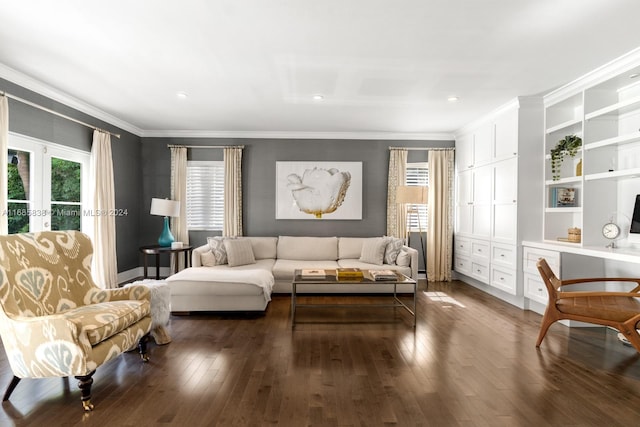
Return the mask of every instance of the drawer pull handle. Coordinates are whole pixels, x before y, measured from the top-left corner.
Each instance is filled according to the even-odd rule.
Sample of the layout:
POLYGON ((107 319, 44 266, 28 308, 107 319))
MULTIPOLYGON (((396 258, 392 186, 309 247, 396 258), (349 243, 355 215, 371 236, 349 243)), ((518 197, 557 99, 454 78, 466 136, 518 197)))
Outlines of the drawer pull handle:
POLYGON ((498 280, 504 281, 505 280, 504 277, 500 277, 500 279, 498 280))
POLYGON ((542 292, 542 288, 538 288, 538 292, 542 292))
POLYGON ((500 254, 500 257, 504 258, 506 256, 504 254, 500 254))

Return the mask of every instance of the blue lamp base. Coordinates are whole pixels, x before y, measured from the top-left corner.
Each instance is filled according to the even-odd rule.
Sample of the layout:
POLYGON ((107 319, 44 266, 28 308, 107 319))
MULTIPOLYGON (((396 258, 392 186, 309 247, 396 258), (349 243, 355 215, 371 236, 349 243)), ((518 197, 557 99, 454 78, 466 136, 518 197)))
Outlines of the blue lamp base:
POLYGON ((162 232, 159 238, 158 239, 158 244, 162 247, 170 247, 172 243, 175 239, 170 230, 169 225, 169 217, 165 216, 164 219, 164 227, 162 232))

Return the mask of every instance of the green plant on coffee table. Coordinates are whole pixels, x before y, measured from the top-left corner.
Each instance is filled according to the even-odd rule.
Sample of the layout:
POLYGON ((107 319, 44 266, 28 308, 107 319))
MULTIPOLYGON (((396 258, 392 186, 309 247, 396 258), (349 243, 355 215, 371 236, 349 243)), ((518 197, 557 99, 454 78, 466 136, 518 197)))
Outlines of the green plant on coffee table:
POLYGON ((563 139, 559 140, 555 147, 550 150, 551 158, 551 163, 552 179, 555 181, 560 179, 561 166, 565 156, 575 157, 579 148, 582 146, 582 139, 575 135, 566 135, 563 139))

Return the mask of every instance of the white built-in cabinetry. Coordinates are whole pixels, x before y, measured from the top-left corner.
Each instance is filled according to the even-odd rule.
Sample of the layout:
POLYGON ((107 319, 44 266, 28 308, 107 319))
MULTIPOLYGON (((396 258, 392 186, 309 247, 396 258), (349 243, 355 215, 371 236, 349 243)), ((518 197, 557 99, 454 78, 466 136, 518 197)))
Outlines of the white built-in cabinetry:
MULTIPOLYGON (((524 239, 536 238, 541 227, 542 209, 535 195, 540 193, 542 170, 539 166, 543 156, 540 146, 542 139, 543 117, 542 98, 519 97, 486 117, 463 128, 456 137, 456 218, 454 256, 454 269, 462 279, 474 285, 488 286, 487 290, 499 290, 498 296, 506 294, 522 298, 523 292, 519 252, 519 242, 524 239)), ((519 301, 512 300, 516 305, 521 305, 519 301)))

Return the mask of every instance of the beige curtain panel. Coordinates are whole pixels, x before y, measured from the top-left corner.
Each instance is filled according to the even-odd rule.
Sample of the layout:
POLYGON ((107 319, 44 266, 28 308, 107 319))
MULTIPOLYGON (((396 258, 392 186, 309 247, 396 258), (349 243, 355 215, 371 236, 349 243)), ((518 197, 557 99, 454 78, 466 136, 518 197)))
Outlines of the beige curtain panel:
POLYGON ((224 147, 224 154, 225 179, 224 188, 224 215, 223 236, 234 237, 243 236, 242 209, 242 159, 243 147, 224 147))
MULTIPOLYGON (((0 179, 0 208, 4 213, 7 208, 7 196, 8 192, 7 187, 8 184, 6 179, 8 171, 7 169, 8 155, 8 99, 5 95, 0 95, 0 175, 4 179, 0 179)), ((4 235, 8 234, 8 215, 0 215, 0 235, 4 235)))
MULTIPOLYGON (((111 143, 110 134, 94 130, 91 152, 91 182, 95 184, 93 206, 95 212, 113 212, 115 208, 115 195, 111 143)), ((94 227, 93 231, 94 249, 93 266, 92 273, 95 281, 100 287, 107 288, 118 288, 117 271, 116 238, 115 215, 97 215, 93 217, 94 227)))
POLYGON ((429 179, 428 204, 427 258, 427 277, 429 281, 452 281, 452 255, 453 221, 454 160, 454 150, 429 150, 428 157, 429 179))
MULTIPOLYGON (((179 202, 180 206, 179 217, 171 217, 171 230, 174 237, 175 241, 181 242, 185 245, 189 245, 189 236, 187 224, 187 213, 186 209, 187 199, 187 147, 171 147, 171 200, 179 202)), ((185 268, 183 257, 176 257, 178 264, 178 270, 185 268)), ((175 260, 173 256, 171 258, 171 271, 176 271, 175 266, 175 260)))
POLYGON ((398 187, 406 184, 406 167, 408 152, 406 149, 390 149, 387 197, 387 219, 386 217, 387 226, 386 235, 405 239, 407 235, 406 212, 406 206, 398 204, 396 200, 396 191, 398 187))

